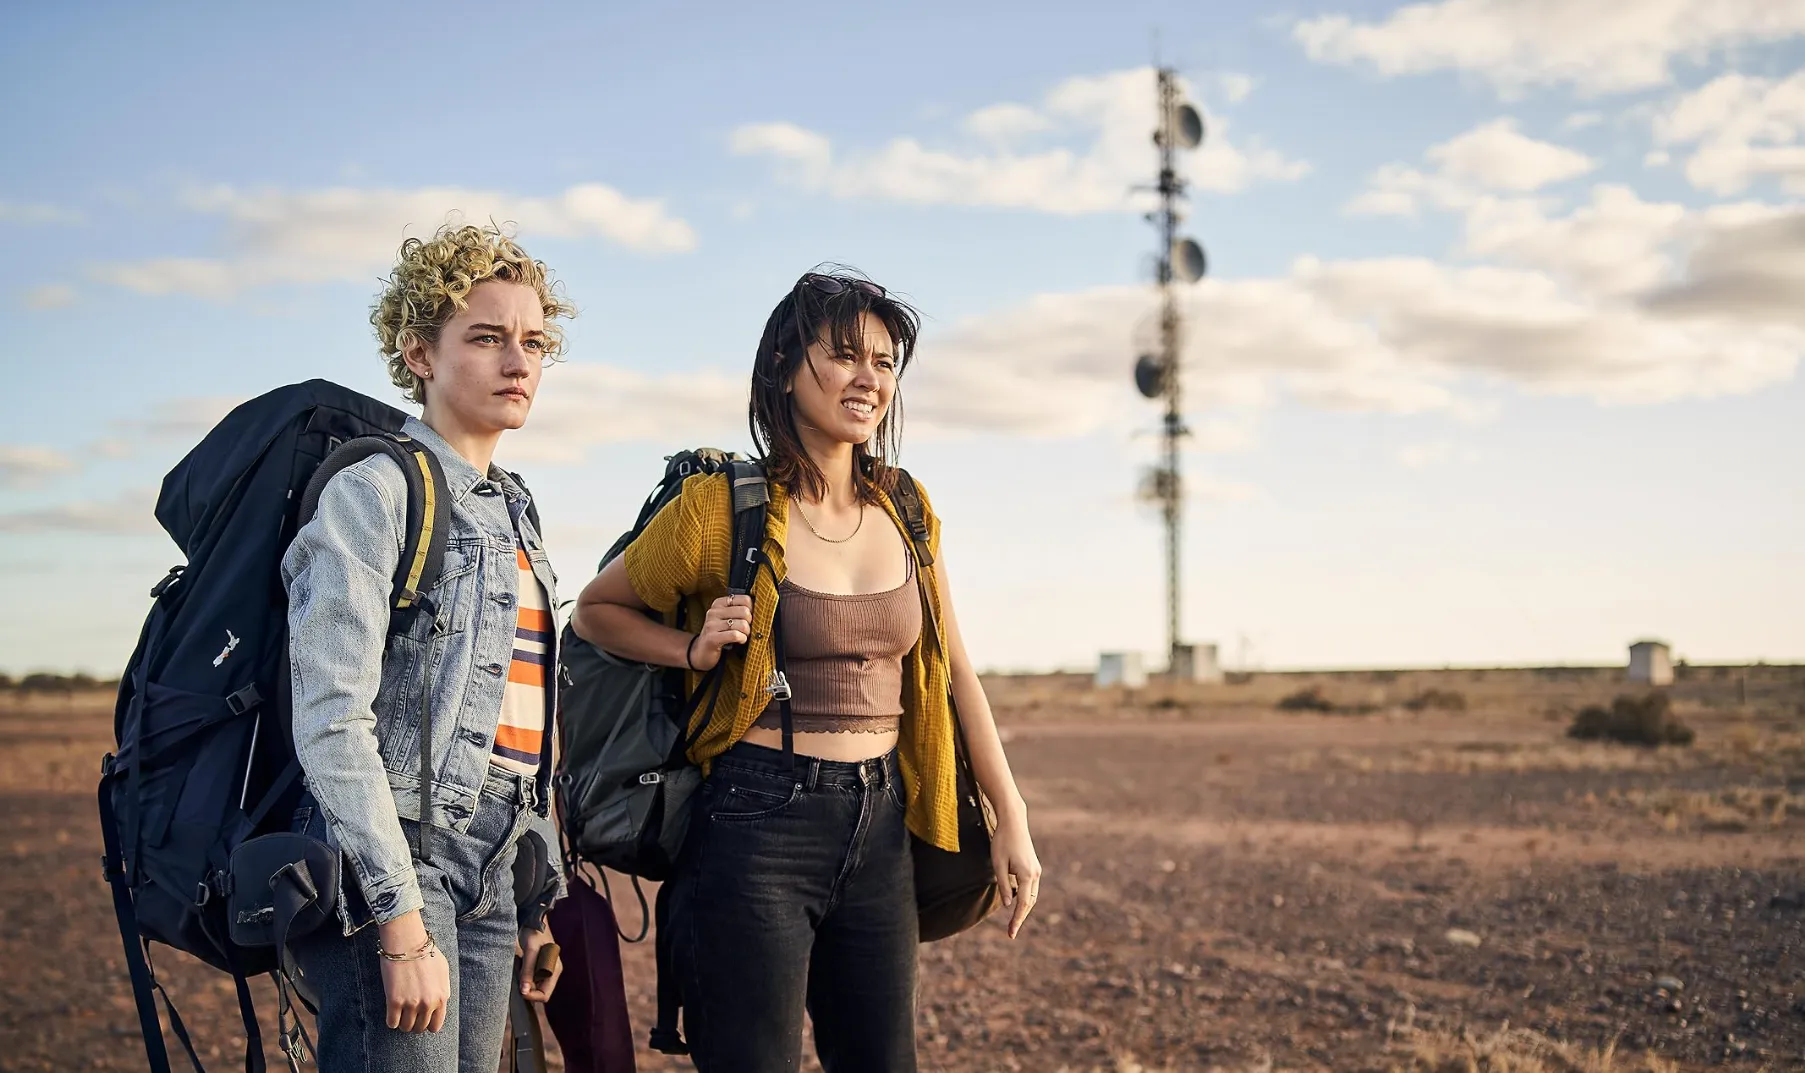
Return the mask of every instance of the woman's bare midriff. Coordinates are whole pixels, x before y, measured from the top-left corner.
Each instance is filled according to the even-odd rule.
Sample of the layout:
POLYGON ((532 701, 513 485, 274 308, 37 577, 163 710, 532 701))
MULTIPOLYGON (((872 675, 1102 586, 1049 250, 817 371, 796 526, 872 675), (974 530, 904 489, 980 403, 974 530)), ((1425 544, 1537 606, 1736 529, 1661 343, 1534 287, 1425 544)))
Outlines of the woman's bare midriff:
MULTIPOLYGON (((796 733, 793 737, 793 747, 797 754, 832 761, 856 762, 881 757, 897 746, 899 735, 896 731, 873 733, 853 732, 815 733, 796 733)), ((755 726, 746 731, 743 741, 774 749, 782 749, 782 731, 755 726)))

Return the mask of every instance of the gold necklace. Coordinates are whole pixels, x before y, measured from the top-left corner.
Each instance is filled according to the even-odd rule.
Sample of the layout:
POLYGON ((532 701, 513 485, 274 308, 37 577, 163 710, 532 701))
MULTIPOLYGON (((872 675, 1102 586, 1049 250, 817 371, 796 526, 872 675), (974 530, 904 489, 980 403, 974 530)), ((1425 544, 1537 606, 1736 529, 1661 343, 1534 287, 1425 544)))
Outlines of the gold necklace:
POLYGON ((861 502, 858 521, 853 532, 844 538, 834 539, 823 536, 813 525, 802 508, 800 500, 792 496, 792 501, 795 505, 797 513, 802 519, 809 530, 817 539, 830 544, 844 544, 856 537, 861 529, 867 505, 861 502))

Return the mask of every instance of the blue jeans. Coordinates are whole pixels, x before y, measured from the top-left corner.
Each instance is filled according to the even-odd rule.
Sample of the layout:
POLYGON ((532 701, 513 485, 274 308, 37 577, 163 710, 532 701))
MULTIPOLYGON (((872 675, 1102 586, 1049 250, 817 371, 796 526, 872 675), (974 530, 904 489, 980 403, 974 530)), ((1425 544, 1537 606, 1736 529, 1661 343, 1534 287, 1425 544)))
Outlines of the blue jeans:
POLYGON ((687 846, 672 881, 673 959, 683 995, 685 1035, 700 1073, 759 1073, 800 1069, 802 1018, 807 1010, 822 1066, 829 1073, 912 1073, 916 1068, 914 1024, 918 937, 910 846, 904 822, 904 793, 895 753, 855 764, 798 756, 793 775, 777 750, 741 742, 717 759, 701 791, 687 846))
MULTIPOLYGON (((431 863, 413 860, 423 898, 423 922, 450 965, 450 999, 443 1028, 438 1032, 404 1032, 387 1028, 387 1000, 381 975, 377 927, 371 924, 346 937, 332 920, 290 945, 298 966, 320 995, 318 1053, 320 1073, 495 1073, 502 1053, 518 930, 518 913, 513 888, 513 864, 517 843, 531 822, 536 794, 533 779, 491 769, 479 793, 475 813, 466 833, 438 827, 433 834, 431 863)), ((401 820, 411 846, 417 836, 417 823, 401 820)), ((348 897, 357 897, 354 883, 346 883, 348 897)))

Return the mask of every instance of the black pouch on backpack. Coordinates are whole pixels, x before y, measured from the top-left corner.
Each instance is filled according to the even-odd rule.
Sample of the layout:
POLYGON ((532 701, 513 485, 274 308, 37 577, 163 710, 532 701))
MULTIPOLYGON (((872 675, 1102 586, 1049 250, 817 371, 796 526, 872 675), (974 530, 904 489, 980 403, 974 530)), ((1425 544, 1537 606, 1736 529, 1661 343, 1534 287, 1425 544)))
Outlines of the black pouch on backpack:
POLYGON ((319 839, 300 833, 279 832, 248 839, 232 850, 229 867, 231 885, 227 910, 231 941, 244 947, 272 946, 304 936, 332 918, 336 911, 341 865, 339 851, 319 839))

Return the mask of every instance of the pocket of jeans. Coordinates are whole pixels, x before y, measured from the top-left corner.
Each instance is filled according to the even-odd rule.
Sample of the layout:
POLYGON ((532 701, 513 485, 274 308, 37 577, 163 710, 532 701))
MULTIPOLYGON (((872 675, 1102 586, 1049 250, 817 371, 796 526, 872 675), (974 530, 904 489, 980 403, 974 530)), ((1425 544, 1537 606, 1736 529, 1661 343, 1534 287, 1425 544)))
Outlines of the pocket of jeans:
POLYGON ((907 808, 907 789, 899 772, 889 776, 886 780, 885 791, 887 795, 899 810, 906 812, 907 808))
POLYGON ((796 799, 800 788, 795 784, 781 785, 773 781, 768 788, 729 782, 710 796, 709 813, 712 818, 731 821, 755 820, 775 815, 787 809, 796 799))

